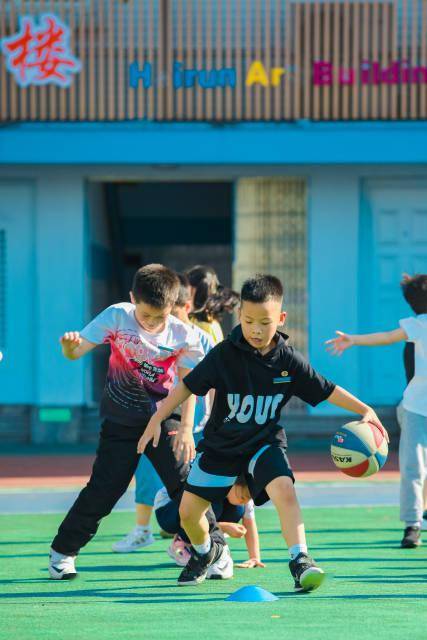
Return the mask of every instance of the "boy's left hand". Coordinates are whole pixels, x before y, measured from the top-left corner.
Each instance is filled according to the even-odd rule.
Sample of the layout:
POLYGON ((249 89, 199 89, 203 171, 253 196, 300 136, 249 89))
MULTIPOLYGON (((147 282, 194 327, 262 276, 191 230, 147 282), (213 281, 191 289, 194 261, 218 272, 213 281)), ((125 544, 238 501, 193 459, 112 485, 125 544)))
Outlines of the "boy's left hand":
POLYGON ((255 567, 265 568, 265 564, 260 560, 256 558, 251 558, 242 563, 236 564, 234 565, 238 568, 247 569, 257 568, 255 567))
POLYGON ((369 422, 375 424, 380 430, 386 439, 389 444, 389 436, 387 431, 382 424, 374 410, 370 407, 362 416, 362 422, 369 422))

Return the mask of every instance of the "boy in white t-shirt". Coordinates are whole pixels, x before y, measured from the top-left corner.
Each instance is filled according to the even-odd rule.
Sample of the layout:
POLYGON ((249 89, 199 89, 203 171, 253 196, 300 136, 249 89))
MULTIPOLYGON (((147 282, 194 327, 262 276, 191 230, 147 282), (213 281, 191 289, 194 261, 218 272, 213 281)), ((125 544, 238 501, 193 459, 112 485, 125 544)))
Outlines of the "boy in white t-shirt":
POLYGON ((423 516, 423 486, 427 476, 427 274, 419 274, 412 277, 406 277, 402 283, 403 296, 417 316, 399 320, 400 327, 391 331, 360 335, 349 335, 337 330, 338 337, 326 342, 331 345, 330 349, 334 354, 341 355, 343 351, 354 345, 374 346, 391 344, 401 341, 413 342, 415 347, 415 372, 404 392, 402 406, 401 436, 399 450, 399 460, 401 475, 400 516, 405 525, 404 535, 400 545, 404 548, 413 548, 421 545, 421 527, 423 516))
MULTIPOLYGON (((101 344, 109 344, 111 351, 107 376, 100 408, 102 423, 99 446, 89 482, 81 492, 62 523, 51 545, 49 572, 53 579, 71 579, 76 576, 75 559, 79 551, 96 533, 101 519, 109 514, 130 483, 138 463, 137 443, 144 431, 150 418, 175 384, 195 366, 204 356, 199 338, 192 328, 171 315, 179 290, 180 283, 176 274, 163 265, 152 264, 141 268, 135 274, 130 295, 131 303, 114 304, 103 311, 80 332, 66 332, 60 340, 64 357, 71 360, 79 359, 101 344)), ((152 463, 171 497, 179 500, 188 472, 188 465, 175 459, 172 451, 170 432, 181 423, 192 426, 194 415, 194 396, 182 405, 180 419, 163 422, 160 448, 148 447, 145 453, 152 463)), ((219 537, 219 556, 225 543, 212 516, 212 525, 219 537)))
MULTIPOLYGON (((143 548, 155 542, 151 529, 150 520, 156 495, 161 489, 163 484, 158 474, 148 458, 144 454, 140 459, 135 474, 136 526, 122 539, 112 544, 113 551, 123 553, 133 552, 143 548)), ((204 356, 214 347, 214 342, 211 336, 190 321, 189 314, 192 308, 191 288, 187 276, 177 273, 180 285, 177 299, 171 313, 182 322, 192 327, 199 340, 204 356)), ((195 398, 194 431, 195 439, 199 439, 210 413, 211 400, 210 396, 195 398)), ((171 553, 174 553, 175 546, 175 539, 171 544, 171 553)))

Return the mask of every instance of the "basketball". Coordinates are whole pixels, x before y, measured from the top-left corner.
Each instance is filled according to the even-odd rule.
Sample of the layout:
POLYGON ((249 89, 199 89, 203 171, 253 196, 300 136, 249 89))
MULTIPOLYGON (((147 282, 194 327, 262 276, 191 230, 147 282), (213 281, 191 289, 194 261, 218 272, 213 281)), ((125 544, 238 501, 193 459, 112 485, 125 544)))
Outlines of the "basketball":
POLYGON ((386 462, 388 453, 388 445, 386 439, 378 426, 370 422, 364 422, 354 421, 344 425, 334 434, 331 444, 331 455, 334 463, 344 474, 354 477, 368 477, 378 472, 386 462))

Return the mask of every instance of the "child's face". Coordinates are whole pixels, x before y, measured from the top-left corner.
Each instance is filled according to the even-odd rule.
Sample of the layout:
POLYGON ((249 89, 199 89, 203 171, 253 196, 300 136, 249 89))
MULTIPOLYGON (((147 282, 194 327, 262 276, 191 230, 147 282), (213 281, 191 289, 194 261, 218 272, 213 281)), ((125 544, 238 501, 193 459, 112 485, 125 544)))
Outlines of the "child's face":
POLYGON ((233 485, 228 494, 227 493, 227 498, 230 504, 237 505, 242 505, 246 504, 250 501, 251 497, 249 490, 247 485, 233 485))
POLYGON ((150 333, 160 333, 165 327, 166 321, 172 310, 172 306, 168 306, 163 308, 154 307, 146 303, 142 302, 136 303, 132 293, 130 295, 132 303, 135 305, 135 317, 137 321, 142 327, 145 330, 150 333))
POLYGON ((243 334, 247 342, 253 347, 262 352, 270 347, 278 326, 283 325, 287 314, 281 310, 281 300, 270 299, 261 303, 255 303, 247 301, 242 301, 240 312, 240 320, 243 334))
POLYGON ((185 323, 190 323, 189 316, 189 312, 190 314, 192 306, 191 302, 187 302, 184 306, 174 306, 172 312, 173 315, 180 320, 185 323))

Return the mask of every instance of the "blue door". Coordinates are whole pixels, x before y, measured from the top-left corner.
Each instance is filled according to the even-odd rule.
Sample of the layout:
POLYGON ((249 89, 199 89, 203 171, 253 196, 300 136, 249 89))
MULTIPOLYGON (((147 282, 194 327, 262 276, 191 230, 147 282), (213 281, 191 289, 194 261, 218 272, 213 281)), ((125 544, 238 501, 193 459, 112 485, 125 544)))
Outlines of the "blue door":
POLYGON ((33 354, 38 337, 35 308, 37 303, 33 262, 32 206, 34 197, 32 183, 17 181, 0 181, 0 350, 4 356, 0 364, 0 404, 30 404, 34 402, 34 391, 36 382, 34 378, 33 354))
MULTIPOLYGON (((399 283, 402 273, 427 273, 427 181, 395 181, 370 181, 365 191, 365 206, 360 245, 361 285, 359 307, 361 333, 396 329, 400 318, 412 315, 412 311, 403 298, 399 283)), ((359 366, 363 396, 368 402, 378 405, 397 404, 401 398, 405 385, 403 361, 403 343, 376 348, 362 347, 359 351, 359 366)))

